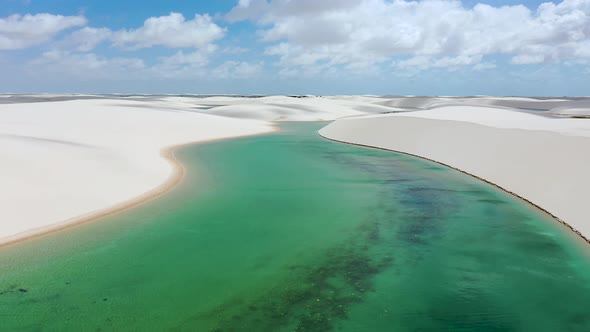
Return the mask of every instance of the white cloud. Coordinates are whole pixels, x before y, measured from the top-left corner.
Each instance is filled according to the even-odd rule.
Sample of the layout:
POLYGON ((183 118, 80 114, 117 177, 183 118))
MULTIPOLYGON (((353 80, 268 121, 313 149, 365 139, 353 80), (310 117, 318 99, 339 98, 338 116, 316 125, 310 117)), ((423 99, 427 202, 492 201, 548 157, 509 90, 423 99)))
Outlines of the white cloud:
POLYGON ((215 24, 209 15, 195 15, 192 20, 186 20, 182 14, 176 13, 172 13, 166 16, 148 18, 140 28, 114 32, 111 38, 115 46, 133 49, 145 48, 155 46, 164 46, 174 48, 198 48, 203 47, 221 38, 225 35, 226 29, 222 28, 215 24))
POLYGON ((209 15, 195 15, 193 20, 186 20, 182 14, 172 13, 167 16, 153 17, 146 19, 141 28, 113 31, 107 28, 100 28, 86 27, 68 35, 61 44, 85 52, 93 50, 97 45, 103 42, 109 42, 116 47, 133 50, 158 46, 163 46, 171 48, 207 48, 215 41, 224 37, 227 30, 216 25, 209 15))
POLYGON ((263 63, 244 62, 236 61, 227 61, 216 68, 212 72, 212 76, 216 78, 226 79, 229 78, 251 78, 256 76, 260 74, 263 67, 263 63))
POLYGON ((115 80, 138 79, 174 79, 187 80, 200 78, 225 79, 240 79, 256 77, 261 73, 264 67, 264 62, 226 61, 215 67, 210 66, 211 53, 216 52, 216 47, 212 45, 208 47, 191 52, 178 51, 172 55, 158 58, 155 64, 147 65, 141 58, 127 57, 106 57, 92 53, 86 53, 55 50, 44 52, 40 57, 29 64, 30 73, 52 75, 58 74, 62 76, 80 79, 104 79, 115 80))
MULTIPOLYGON (((30 64, 30 68, 39 72, 56 73, 62 73, 69 76, 89 79, 96 78, 103 78, 124 79, 130 77, 187 79, 185 78, 203 77, 211 73, 214 69, 208 67, 210 58, 219 48, 213 43, 224 36, 226 30, 216 25, 208 15, 195 15, 194 20, 186 20, 182 14, 172 13, 167 16, 148 18, 142 27, 135 29, 113 31, 108 28, 85 27, 71 33, 61 40, 52 44, 52 50, 44 53, 30 64), (171 48, 191 48, 191 51, 179 50, 171 55, 157 58, 152 64, 147 65, 142 58, 120 56, 116 57, 110 57, 102 56, 91 51, 102 43, 106 43, 124 50, 146 48, 154 46, 163 46, 171 48)), ((248 67, 238 66, 237 72, 247 72, 248 67)), ((243 52, 240 48, 228 49, 228 52, 243 52)))
POLYGON ((216 67, 210 67, 211 54, 217 51, 217 47, 212 44, 206 47, 189 53, 181 50, 171 55, 158 58, 154 64, 148 66, 142 59, 130 57, 104 57, 94 53, 53 50, 43 53, 41 57, 31 63, 30 67, 33 71, 43 73, 58 73, 66 76, 87 79, 105 79, 118 80, 134 78, 151 79, 178 79, 187 80, 199 78, 229 79, 254 77, 260 73, 263 67, 263 62, 227 61, 216 67))
POLYGON ((69 45, 75 45, 78 51, 90 51, 94 49, 98 44, 111 38, 113 34, 111 30, 107 28, 98 28, 86 27, 72 33, 66 38, 65 43, 69 45))
POLYGON ((225 54, 234 54, 234 55, 246 53, 250 51, 250 49, 242 47, 236 46, 230 46, 222 49, 221 52, 225 54))
POLYGON ((284 67, 299 67, 323 65, 330 66, 347 65, 352 67, 389 62, 403 56, 412 58, 396 62, 398 66, 421 68, 456 68, 462 66, 476 66, 487 56, 497 54, 511 55, 514 63, 530 63, 535 60, 557 62, 590 59, 590 0, 566 0, 558 4, 544 3, 533 11, 522 5, 496 7, 483 4, 467 7, 457 0, 432 0, 416 1, 394 0, 331 0, 327 1, 252 0, 240 2, 226 17, 231 21, 252 20, 261 26, 260 33, 262 40, 273 44, 267 48, 266 54, 279 57, 279 63, 284 67))
POLYGON ((209 61, 209 54, 213 52, 215 48, 211 48, 211 51, 199 51, 188 53, 182 52, 184 51, 179 51, 172 56, 164 57, 160 59, 162 63, 167 66, 175 67, 184 66, 201 67, 207 65, 209 61))
POLYGON ((498 66, 495 63, 491 62, 482 62, 477 64, 471 68, 475 71, 481 71, 494 69, 498 66))
POLYGON ((450 57, 449 56, 434 60, 432 63, 432 67, 438 68, 453 67, 459 67, 477 64, 480 63, 482 56, 480 55, 469 56, 465 55, 460 55, 462 56, 450 57))
POLYGON ((464 55, 456 56, 435 57, 420 55, 422 56, 417 56, 407 59, 399 61, 395 61, 393 64, 395 68, 401 69, 424 70, 432 68, 445 68, 453 70, 462 67, 480 64, 482 57, 478 55, 474 56, 468 56, 464 55))
POLYGON ((289 0, 268 1, 264 0, 240 0, 237 6, 232 9, 226 16, 230 21, 237 21, 249 19, 258 19, 262 18, 267 22, 272 22, 276 17, 303 16, 313 17, 318 14, 352 8, 359 3, 359 0, 324 0, 320 1, 314 0, 299 0, 295 1, 289 0))
POLYGON ((58 73, 61 75, 66 75, 90 79, 105 78, 119 79, 128 77, 134 73, 138 73, 147 67, 143 60, 138 58, 128 58, 120 57, 108 58, 92 53, 73 53, 66 51, 53 50, 43 53, 41 57, 33 62, 31 65, 33 69, 47 72, 58 73))
POLYGON ((192 52, 179 51, 170 56, 160 57, 158 63, 149 68, 149 72, 156 77, 173 78, 188 78, 196 76, 204 76, 211 56, 218 48, 214 45, 210 45, 206 47, 192 52))
POLYGON ((47 14, 38 14, 32 15, 29 14, 25 15, 12 15, 5 18, 0 18, 0 50, 12 50, 25 48, 51 41, 57 34, 69 28, 86 25, 87 21, 85 17, 79 16, 66 16, 47 14))
POLYGON ((536 64, 543 63, 545 60, 545 56, 541 54, 536 55, 526 54, 522 54, 524 55, 520 55, 512 57, 511 62, 513 64, 536 64))

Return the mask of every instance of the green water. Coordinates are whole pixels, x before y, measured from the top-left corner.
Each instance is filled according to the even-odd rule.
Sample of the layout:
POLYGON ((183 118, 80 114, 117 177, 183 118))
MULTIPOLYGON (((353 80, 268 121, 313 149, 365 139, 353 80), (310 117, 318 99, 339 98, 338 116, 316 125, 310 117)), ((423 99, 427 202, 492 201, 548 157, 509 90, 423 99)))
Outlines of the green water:
POLYGON ((281 133, 191 146, 176 152, 189 171, 185 182, 169 194, 124 213, 14 246, 0 248, 0 331, 160 331, 426 331, 590 331, 590 260, 588 246, 558 223, 515 198, 467 176, 435 164, 407 156, 325 141, 314 134, 323 124, 286 124, 281 133))

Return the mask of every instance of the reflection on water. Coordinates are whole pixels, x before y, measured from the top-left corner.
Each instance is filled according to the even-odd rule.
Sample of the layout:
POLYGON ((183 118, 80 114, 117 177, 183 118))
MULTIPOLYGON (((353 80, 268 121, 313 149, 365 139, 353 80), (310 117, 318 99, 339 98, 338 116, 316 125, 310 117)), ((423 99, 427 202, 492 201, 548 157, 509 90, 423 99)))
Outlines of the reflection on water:
POLYGON ((167 196, 123 214, 0 251, 0 313, 4 330, 105 330, 120 329, 236 331, 590 331, 586 309, 590 303, 590 263, 587 246, 558 223, 520 201, 488 185, 444 167, 407 156, 324 141, 314 133, 322 124, 289 124, 282 133, 188 147, 177 153, 188 169, 188 181, 167 196))

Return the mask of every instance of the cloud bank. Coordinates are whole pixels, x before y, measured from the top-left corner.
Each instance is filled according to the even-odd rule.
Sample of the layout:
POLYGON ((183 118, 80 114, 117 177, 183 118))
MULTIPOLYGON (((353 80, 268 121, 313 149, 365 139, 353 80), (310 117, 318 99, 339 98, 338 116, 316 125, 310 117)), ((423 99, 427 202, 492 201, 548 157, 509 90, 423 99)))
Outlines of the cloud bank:
POLYGON ((232 22, 248 20, 257 23, 262 40, 273 44, 267 48, 266 54, 279 57, 281 65, 293 67, 323 64, 352 66, 361 67, 396 60, 395 65, 410 66, 414 63, 419 67, 454 67, 461 64, 472 65, 480 62, 487 55, 504 55, 512 57, 512 64, 521 64, 570 61, 587 61, 590 57, 590 0, 566 0, 558 4, 544 3, 534 11, 522 5, 495 7, 483 3, 468 8, 459 1, 441 0, 408 1, 362 0, 324 1, 250 0, 240 2, 226 17, 232 22))
POLYGON ((264 78, 270 81, 291 82, 295 80, 358 80, 395 78, 407 82, 430 74, 434 80, 454 73, 463 80, 473 79, 479 74, 495 74, 530 83, 530 76, 541 80, 562 79, 568 75, 556 75, 571 69, 579 80, 587 81, 590 63, 590 0, 568 0, 544 3, 533 9, 523 5, 497 6, 486 4, 467 5, 458 0, 237 0, 235 6, 227 12, 216 15, 172 12, 139 19, 140 24, 118 28, 94 25, 91 18, 80 15, 35 14, 11 15, 0 19, 0 56, 3 66, 11 65, 11 72, 25 71, 55 75, 59 72, 89 81, 106 77, 124 80, 130 78, 197 80, 207 77, 226 79, 264 78), (26 54, 25 59, 10 54, 26 54))
POLYGON ((154 17, 147 18, 141 27, 134 29, 128 29, 113 31, 107 28, 100 28, 86 27, 74 32, 67 37, 67 42, 76 45, 79 51, 90 51, 103 42, 109 42, 115 47, 131 50, 161 46, 171 48, 198 48, 205 47, 215 41, 224 37, 226 30, 215 24, 210 16, 206 14, 202 15, 196 14, 192 20, 186 20, 182 14, 173 12, 166 16, 154 17))
POLYGON ((5 18, 0 18, 0 50, 13 50, 26 48, 51 41, 57 34, 67 29, 85 25, 88 21, 82 16, 66 16, 47 14, 38 14, 32 15, 28 14, 26 15, 12 15, 5 18))

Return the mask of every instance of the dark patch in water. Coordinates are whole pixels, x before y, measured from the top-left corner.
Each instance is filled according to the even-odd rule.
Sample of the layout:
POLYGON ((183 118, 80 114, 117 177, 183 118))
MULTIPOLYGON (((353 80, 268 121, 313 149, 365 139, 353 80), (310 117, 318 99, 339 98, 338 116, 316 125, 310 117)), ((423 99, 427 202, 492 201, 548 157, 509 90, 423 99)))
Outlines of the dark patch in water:
POLYGON ((433 165, 431 166, 426 166, 422 168, 428 170, 441 171, 446 171, 446 168, 439 166, 433 165))
POLYGON ((488 332, 513 331, 518 330, 518 324, 513 312, 503 310, 499 307, 495 306, 493 301, 489 295, 477 288, 464 287, 464 288, 455 289, 453 293, 448 293, 433 303, 428 311, 423 313, 424 317, 429 317, 436 322, 438 331, 477 331, 488 332), (485 312, 479 311, 475 315, 472 308, 486 308, 485 312))
POLYGON ((590 324, 590 316, 589 316, 585 314, 574 314, 569 320, 567 324, 568 328, 568 331, 587 331, 587 329, 590 324))
POLYGON ((525 249, 523 250, 532 250, 540 254, 545 253, 551 255, 555 255, 556 253, 560 253, 564 252, 563 248, 557 242, 550 238, 546 238, 541 236, 534 237, 530 236, 529 237, 515 238, 517 246, 525 249))
POLYGON ((416 179, 406 178, 401 178, 397 179, 393 178, 395 179, 387 179, 383 180, 383 183, 386 184, 394 184, 407 182, 411 182, 416 181, 416 179))
POLYGON ((218 319, 218 324, 212 331, 274 331, 286 328, 292 331, 328 331, 334 329, 336 321, 347 319, 350 306, 363 301, 367 293, 374 290, 374 276, 393 266, 393 257, 387 254, 379 254, 371 251, 371 244, 382 241, 380 234, 380 222, 373 220, 368 220, 358 228, 358 236, 350 240, 347 246, 333 248, 325 253, 325 259, 320 265, 314 266, 295 265, 287 267, 295 279, 281 287, 275 287, 255 302, 247 304, 242 303, 242 299, 236 299, 208 313, 195 316, 195 320, 208 319, 218 319), (230 314, 238 305, 239 309, 237 314, 230 314), (226 314, 231 317, 219 319, 226 314))
POLYGON ((376 242, 379 241, 380 237, 380 225, 378 221, 371 221, 373 222, 368 222, 363 224, 359 226, 359 230, 367 234, 367 239, 372 242, 376 242))
POLYGON ((502 205, 507 204, 507 202, 502 200, 494 199, 479 199, 476 201, 483 203, 491 204, 496 205, 502 205))
POLYGON ((7 288, 1 291, 0 292, 0 296, 8 294, 10 294, 14 293, 17 287, 16 285, 12 285, 7 288))
POLYGON ((25 288, 19 288, 15 285, 11 285, 11 286, 1 291, 0 292, 0 296, 9 294, 13 294, 17 293, 26 294, 30 291, 29 290, 25 288))
POLYGON ((464 189, 462 190, 446 188, 428 187, 413 187, 405 189, 409 192, 417 193, 421 192, 430 193, 434 195, 437 194, 444 194, 448 193, 455 194, 463 194, 477 196, 489 196, 489 193, 482 190, 478 190, 464 189))

